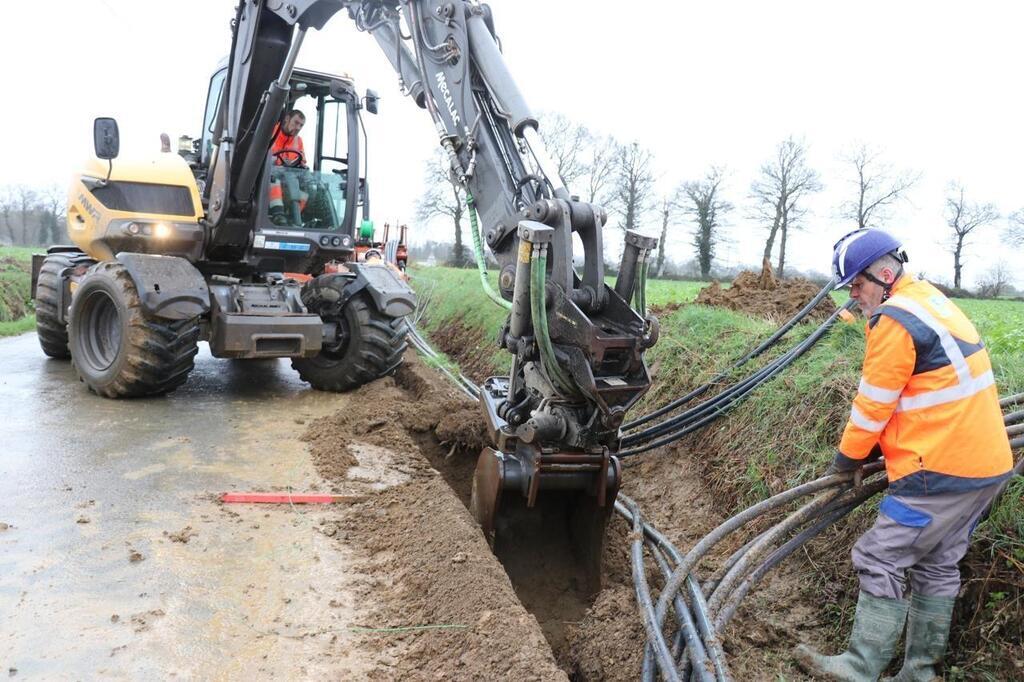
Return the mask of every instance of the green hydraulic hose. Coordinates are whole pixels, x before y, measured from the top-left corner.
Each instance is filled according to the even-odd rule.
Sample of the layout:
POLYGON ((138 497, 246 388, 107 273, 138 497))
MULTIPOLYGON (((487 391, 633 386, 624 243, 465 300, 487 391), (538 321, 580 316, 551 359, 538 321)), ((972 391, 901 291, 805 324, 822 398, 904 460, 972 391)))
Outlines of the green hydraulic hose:
POLYGON ((531 315, 533 319, 534 331, 542 357, 542 363, 556 389, 567 395, 573 395, 577 393, 572 382, 563 373, 558 364, 550 338, 547 321, 545 290, 546 268, 546 255, 539 253, 539 248, 534 246, 534 261, 531 268, 531 315))
POLYGON ((637 284, 634 293, 634 307, 637 313, 642 317, 646 317, 646 283, 649 265, 645 258, 640 264, 638 275, 639 282, 637 284))
POLYGON ((511 310, 512 303, 502 298, 491 286, 487 278, 487 271, 479 231, 474 198, 467 189, 466 194, 466 202, 470 218, 475 257, 483 290, 492 301, 506 309, 511 310))

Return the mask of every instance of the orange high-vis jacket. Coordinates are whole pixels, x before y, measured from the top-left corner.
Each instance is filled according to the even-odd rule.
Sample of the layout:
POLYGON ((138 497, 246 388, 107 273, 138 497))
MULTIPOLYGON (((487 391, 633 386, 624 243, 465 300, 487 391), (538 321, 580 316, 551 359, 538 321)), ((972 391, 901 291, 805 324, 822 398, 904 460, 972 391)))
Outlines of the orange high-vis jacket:
POLYGON ((284 154, 275 157, 275 165, 282 165, 286 164, 291 165, 299 160, 305 163, 304 148, 302 139, 298 136, 288 136, 281 131, 279 123, 275 129, 274 137, 270 151, 272 155, 280 151, 289 150, 293 150, 302 154, 301 158, 296 154, 284 154))
POLYGON ((1007 478, 1012 467, 1012 456, 999 404, 989 356, 975 328, 962 311, 932 285, 908 274, 901 277, 892 288, 891 295, 869 320, 862 379, 839 448, 837 463, 844 469, 865 459, 878 444, 884 456, 892 494, 915 496, 970 490, 990 485, 1007 478))

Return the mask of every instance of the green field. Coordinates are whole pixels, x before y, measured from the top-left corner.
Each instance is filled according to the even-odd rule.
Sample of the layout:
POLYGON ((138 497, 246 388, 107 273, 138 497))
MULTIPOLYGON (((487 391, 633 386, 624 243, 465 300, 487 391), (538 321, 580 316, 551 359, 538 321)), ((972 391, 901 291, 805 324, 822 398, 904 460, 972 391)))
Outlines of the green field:
MULTIPOLYGON (((738 509, 819 475, 832 458, 858 384, 864 347, 864 326, 861 320, 851 324, 839 324, 809 352, 773 381, 762 387, 715 426, 692 435, 673 456, 699 451, 708 485, 738 509)), ((960 617, 970 619, 973 628, 956 634, 964 655, 950 661, 964 669, 983 671, 993 680, 1011 664, 1002 652, 985 648, 995 626, 1020 630, 1024 614, 1024 480, 1017 479, 990 518, 977 529, 967 572, 992 567, 986 583, 964 601, 974 610, 960 617)), ((768 322, 722 309, 696 305, 684 305, 661 317, 661 341, 646 354, 654 379, 654 387, 632 414, 640 415, 705 382, 775 330, 768 322)), ((442 338, 453 329, 466 329, 478 352, 490 358, 495 372, 506 372, 511 355, 496 348, 493 339, 507 314, 483 295, 476 270, 417 267, 412 270, 415 288, 427 302, 419 325, 433 338, 442 338)), ((1001 396, 1024 391, 1024 301, 955 300, 975 323, 989 349, 1001 396)), ((808 581, 812 586, 827 580, 847 584, 849 593, 857 594, 848 564, 843 564, 855 534, 874 514, 866 508, 827 546, 814 553, 819 572, 808 581), (835 553, 834 544, 843 544, 843 553, 835 553)), ((648 297, 650 306, 692 302, 703 283, 651 281, 648 297)), ((736 373, 746 375, 814 328, 806 323, 795 328, 781 344, 736 373)), ((836 636, 849 631, 837 620, 836 636)))
POLYGON ((34 319, 30 297, 30 275, 31 255, 39 250, 28 247, 0 247, 0 336, 19 334, 34 329, 34 319))

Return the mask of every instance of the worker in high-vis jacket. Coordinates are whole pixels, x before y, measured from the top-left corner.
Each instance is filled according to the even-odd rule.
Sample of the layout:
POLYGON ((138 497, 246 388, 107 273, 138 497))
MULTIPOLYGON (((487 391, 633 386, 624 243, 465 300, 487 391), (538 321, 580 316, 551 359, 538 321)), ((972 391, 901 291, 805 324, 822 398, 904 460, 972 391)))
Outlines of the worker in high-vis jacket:
POLYGON ((856 542, 851 555, 861 586, 848 650, 836 656, 824 656, 802 644, 795 652, 798 662, 809 671, 830 680, 876 680, 890 662, 906 622, 905 659, 895 681, 933 680, 947 645, 954 602, 960 587, 958 563, 966 553, 971 533, 1010 474, 1013 459, 1003 422, 989 356, 974 326, 958 308, 934 286, 904 270, 907 257, 898 241, 883 230, 861 229, 844 236, 834 247, 833 268, 837 288, 850 285, 850 294, 868 319, 863 373, 831 472, 847 472, 883 455, 890 485, 874 525, 856 542))
MULTIPOLYGON (((300 215, 308 200, 308 195, 301 187, 294 174, 282 173, 272 171, 269 186, 268 214, 272 222, 277 225, 287 225, 302 226, 300 215), (299 215, 294 215, 293 205, 297 207, 299 215)), ((299 134, 306 121, 305 115, 296 108, 288 111, 275 130, 270 152, 274 160, 274 165, 296 168, 306 168, 306 162, 303 141, 299 134)))

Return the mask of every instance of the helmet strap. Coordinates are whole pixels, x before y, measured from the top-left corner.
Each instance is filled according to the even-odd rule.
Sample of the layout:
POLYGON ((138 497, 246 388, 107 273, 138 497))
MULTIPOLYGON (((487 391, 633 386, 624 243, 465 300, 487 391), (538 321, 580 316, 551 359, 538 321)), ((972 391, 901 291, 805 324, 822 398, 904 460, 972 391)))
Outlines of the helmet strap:
POLYGON ((891 290, 895 283, 903 274, 903 268, 901 264, 895 275, 893 282, 887 283, 865 270, 861 273, 865 278, 883 288, 882 302, 887 301, 891 296, 891 290))

